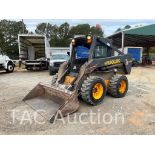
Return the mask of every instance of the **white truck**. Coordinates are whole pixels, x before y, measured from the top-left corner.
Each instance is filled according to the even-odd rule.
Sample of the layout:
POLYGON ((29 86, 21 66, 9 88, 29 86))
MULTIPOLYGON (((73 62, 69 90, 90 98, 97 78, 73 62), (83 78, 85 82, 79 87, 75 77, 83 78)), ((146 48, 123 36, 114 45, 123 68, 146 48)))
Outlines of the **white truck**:
POLYGON ((50 47, 49 42, 47 40, 46 36, 42 35, 34 34, 19 34, 18 37, 19 55, 20 59, 25 66, 26 69, 29 70, 41 70, 48 69, 49 62, 48 59, 49 58, 48 54, 47 47, 50 47))
POLYGON ((3 53, 1 49, 0 50, 0 70, 4 70, 9 73, 13 72, 14 70, 15 65, 13 61, 6 55, 3 53))
POLYGON ((49 66, 49 74, 51 75, 55 74, 58 70, 61 64, 64 63, 64 62, 69 60, 70 56, 66 53, 53 53, 51 56, 49 66))
POLYGON ((50 47, 49 49, 48 47, 48 52, 50 56, 49 69, 49 74, 51 75, 55 74, 58 70, 60 66, 63 62, 68 61, 69 57, 70 58, 69 54, 70 56, 70 47, 50 47))

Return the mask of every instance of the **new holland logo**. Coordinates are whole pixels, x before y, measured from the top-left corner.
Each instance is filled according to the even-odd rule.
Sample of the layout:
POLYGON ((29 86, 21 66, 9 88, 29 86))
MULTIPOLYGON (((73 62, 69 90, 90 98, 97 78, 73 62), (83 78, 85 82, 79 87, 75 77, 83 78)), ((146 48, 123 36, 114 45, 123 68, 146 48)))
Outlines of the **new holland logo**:
POLYGON ((121 63, 120 59, 113 59, 115 60, 110 60, 105 62, 104 64, 107 65, 112 65, 121 63))

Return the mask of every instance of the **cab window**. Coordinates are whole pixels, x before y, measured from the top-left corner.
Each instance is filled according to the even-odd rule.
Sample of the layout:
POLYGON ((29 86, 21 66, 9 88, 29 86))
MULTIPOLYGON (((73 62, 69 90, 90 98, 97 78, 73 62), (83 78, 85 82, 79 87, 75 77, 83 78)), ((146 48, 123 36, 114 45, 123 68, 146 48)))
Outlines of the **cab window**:
POLYGON ((112 49, 111 48, 104 45, 97 45, 95 46, 95 50, 94 57, 97 58, 101 58, 110 57, 111 55, 112 49))
POLYGON ((89 48, 87 47, 81 46, 77 46, 76 49, 76 59, 88 58, 89 56, 89 48))

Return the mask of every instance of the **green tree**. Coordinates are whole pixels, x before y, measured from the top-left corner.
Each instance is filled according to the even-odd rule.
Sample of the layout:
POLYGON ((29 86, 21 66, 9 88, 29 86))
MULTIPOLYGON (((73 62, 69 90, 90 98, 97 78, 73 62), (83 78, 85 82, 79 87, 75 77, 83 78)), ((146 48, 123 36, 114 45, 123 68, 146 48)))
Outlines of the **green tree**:
POLYGON ((51 45, 56 46, 60 46, 58 47, 63 46, 65 46, 63 47, 69 46, 70 40, 69 32, 70 30, 70 25, 69 24, 65 22, 66 23, 61 24, 58 29, 58 32, 57 37, 54 41, 51 37, 51 45))
POLYGON ((41 34, 45 34, 46 36, 50 41, 50 45, 53 47, 65 47, 69 46, 71 38, 75 37, 73 36, 76 35, 86 35, 90 34, 92 35, 103 36, 104 33, 101 27, 97 27, 92 26, 92 27, 88 24, 82 24, 75 26, 70 27, 70 25, 69 24, 65 22, 59 26, 50 24, 51 23, 41 23, 37 25, 35 32, 41 34))
POLYGON ((93 35, 104 37, 103 36, 104 33, 101 27, 93 26, 92 27, 88 24, 82 24, 75 26, 71 27, 70 34, 71 38, 72 37, 75 35, 90 35, 88 34, 93 35))
POLYGON ((38 24, 35 31, 37 34, 41 34, 46 35, 46 36, 49 40, 52 36, 53 34, 53 26, 49 23, 42 23, 38 24))
POLYGON ((68 23, 65 23, 59 26, 59 37, 60 39, 67 38, 69 34, 70 26, 68 23))
POLYGON ((59 31, 59 27, 57 25, 53 25, 49 23, 41 23, 37 25, 36 28, 35 32, 38 34, 41 34, 46 35, 47 39, 50 41, 50 45, 55 47, 58 46, 58 44, 57 46, 59 39, 60 41, 59 37, 60 39, 59 31))
POLYGON ((72 38, 74 35, 86 35, 90 34, 90 25, 88 24, 82 24, 75 26, 71 27, 70 32, 69 33, 72 38))
POLYGON ((97 28, 99 27, 92 26, 90 29, 90 33, 91 35, 95 35, 98 36, 103 37, 104 33, 101 27, 97 28))
POLYGON ((17 58, 19 53, 18 50, 18 34, 23 32, 24 30, 24 33, 28 33, 27 28, 26 30, 26 25, 21 21, 15 21, 5 20, 1 20, 0 23, 0 48, 9 56, 15 59, 16 58, 17 58))

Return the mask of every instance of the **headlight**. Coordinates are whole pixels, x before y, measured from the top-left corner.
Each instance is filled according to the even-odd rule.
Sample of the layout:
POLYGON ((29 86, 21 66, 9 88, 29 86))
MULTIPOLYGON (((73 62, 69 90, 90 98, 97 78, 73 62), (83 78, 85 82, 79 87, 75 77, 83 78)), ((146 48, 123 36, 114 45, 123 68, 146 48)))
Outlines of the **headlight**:
POLYGON ((87 36, 87 43, 91 43, 92 41, 92 37, 91 36, 87 36))
POLYGON ((75 45, 75 39, 72 39, 72 45, 75 45))

